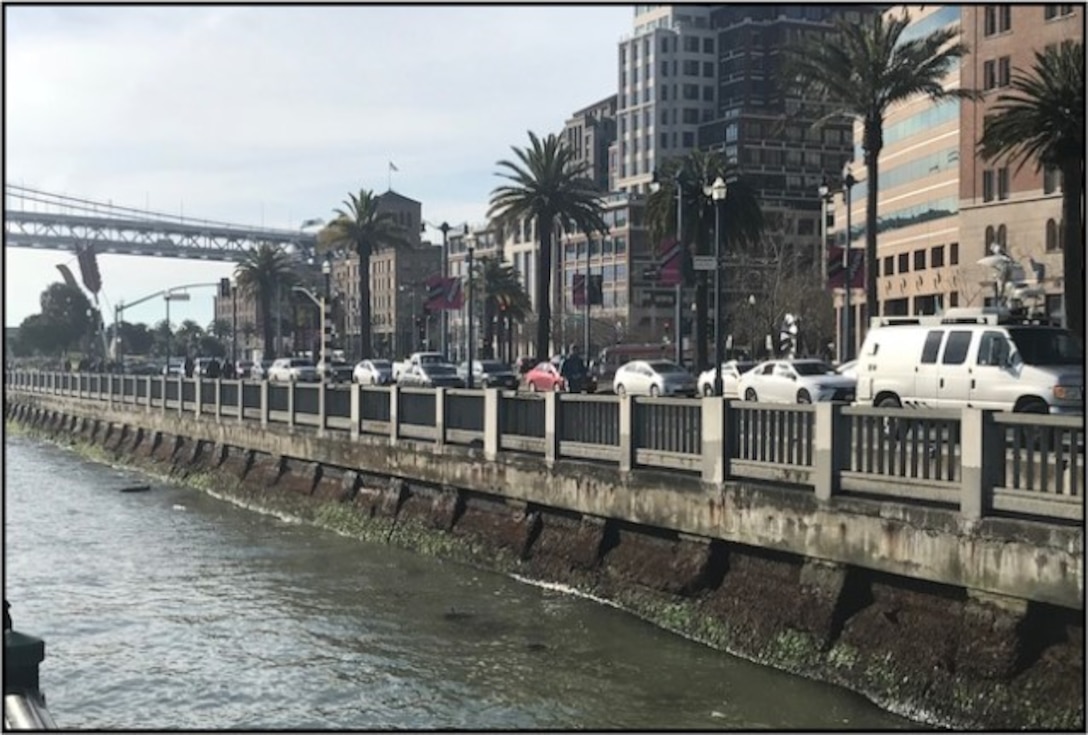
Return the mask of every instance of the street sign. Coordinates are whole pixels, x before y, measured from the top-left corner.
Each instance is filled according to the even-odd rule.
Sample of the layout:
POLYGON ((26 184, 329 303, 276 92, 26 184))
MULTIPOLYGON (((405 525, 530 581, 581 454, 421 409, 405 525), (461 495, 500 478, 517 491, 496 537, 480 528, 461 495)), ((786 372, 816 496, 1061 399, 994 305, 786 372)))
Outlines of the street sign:
POLYGON ((644 268, 643 267, 642 276, 644 280, 657 280, 659 277, 659 272, 657 268, 652 266, 648 266, 644 268))
POLYGON ((692 255, 692 261, 693 269, 696 271, 714 271, 716 266, 714 256, 710 255, 692 255))

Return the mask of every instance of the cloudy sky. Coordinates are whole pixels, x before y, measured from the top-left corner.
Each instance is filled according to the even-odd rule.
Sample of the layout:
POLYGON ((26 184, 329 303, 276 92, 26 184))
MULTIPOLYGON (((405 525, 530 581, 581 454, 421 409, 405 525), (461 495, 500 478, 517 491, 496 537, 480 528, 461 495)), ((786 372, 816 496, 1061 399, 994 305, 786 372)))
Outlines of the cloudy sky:
MULTIPOLYGON (((489 193, 499 182, 494 163, 528 141, 527 132, 559 132, 570 114, 616 92, 616 42, 632 30, 633 6, 404 6, 5 7, 5 180, 8 184, 120 205, 248 225, 293 229, 309 217, 328 217, 349 191, 393 189, 423 203, 423 217, 433 222, 483 222, 489 193)), ((108 319, 114 303, 130 301, 178 284, 215 281, 231 272, 232 265, 110 255, 99 257, 108 319)), ((4 325, 15 326, 38 309, 39 293, 60 277, 55 264, 68 263, 79 278, 73 254, 5 247, 4 325)), ((194 290, 192 302, 172 305, 171 321, 190 317, 205 325, 212 319, 212 289, 194 290)), ((154 299, 125 313, 126 320, 153 322, 163 319, 163 301, 154 299)), ((5 196, 5 206, 32 209, 37 205, 5 196)))

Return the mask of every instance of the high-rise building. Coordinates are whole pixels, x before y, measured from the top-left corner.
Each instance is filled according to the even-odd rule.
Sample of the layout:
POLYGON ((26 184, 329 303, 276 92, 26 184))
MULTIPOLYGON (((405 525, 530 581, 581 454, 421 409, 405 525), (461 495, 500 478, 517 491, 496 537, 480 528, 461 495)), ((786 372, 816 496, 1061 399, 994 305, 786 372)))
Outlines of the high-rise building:
POLYGON ((616 138, 616 117, 617 95, 611 95, 603 100, 576 112, 565 123, 563 134, 564 141, 574 155, 575 165, 584 165, 589 176, 602 192, 608 190, 609 182, 609 148, 616 138))

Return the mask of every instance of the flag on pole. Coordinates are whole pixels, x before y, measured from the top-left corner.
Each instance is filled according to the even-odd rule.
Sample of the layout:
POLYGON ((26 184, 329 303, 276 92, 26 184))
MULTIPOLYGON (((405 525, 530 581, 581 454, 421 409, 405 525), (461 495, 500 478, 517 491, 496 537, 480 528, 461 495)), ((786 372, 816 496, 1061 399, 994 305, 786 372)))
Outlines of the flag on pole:
POLYGON ((675 237, 667 237, 661 241, 658 247, 658 255, 660 264, 659 273, 659 283, 664 286, 673 286, 681 282, 683 277, 682 268, 682 250, 681 245, 675 237))
POLYGON ((397 166, 391 161, 389 161, 388 166, 389 166, 389 170, 393 172, 399 172, 399 170, 397 166))
MULTIPOLYGON (((846 280, 843 265, 843 247, 830 246, 828 250, 827 272, 829 288, 842 288, 846 280)), ((864 255, 864 250, 860 248, 850 248, 850 258, 851 288, 862 288, 865 282, 864 255)))

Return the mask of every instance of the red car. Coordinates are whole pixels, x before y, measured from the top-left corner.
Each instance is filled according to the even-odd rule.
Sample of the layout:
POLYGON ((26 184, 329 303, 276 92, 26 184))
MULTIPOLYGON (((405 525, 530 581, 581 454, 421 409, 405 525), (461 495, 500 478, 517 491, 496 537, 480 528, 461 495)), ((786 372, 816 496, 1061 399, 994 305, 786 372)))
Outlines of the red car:
POLYGON ((539 363, 525 374, 524 379, 527 389, 532 392, 543 391, 561 391, 566 389, 565 381, 556 366, 550 362, 545 361, 539 363))

